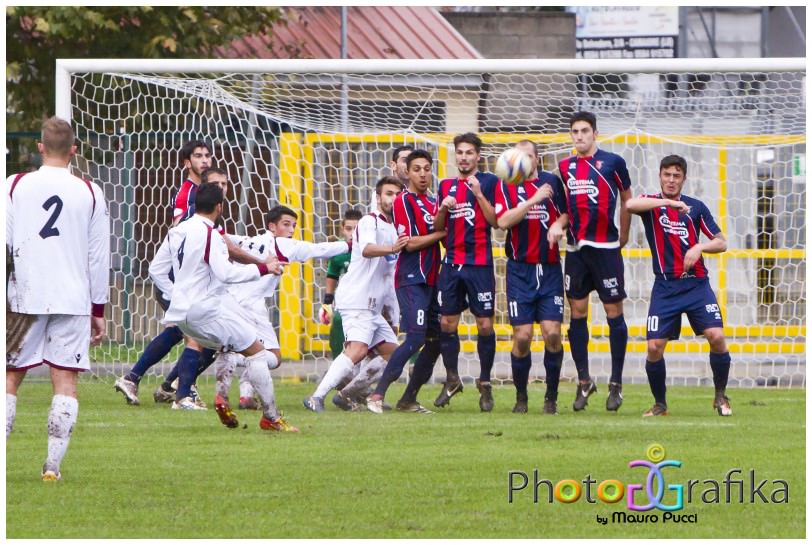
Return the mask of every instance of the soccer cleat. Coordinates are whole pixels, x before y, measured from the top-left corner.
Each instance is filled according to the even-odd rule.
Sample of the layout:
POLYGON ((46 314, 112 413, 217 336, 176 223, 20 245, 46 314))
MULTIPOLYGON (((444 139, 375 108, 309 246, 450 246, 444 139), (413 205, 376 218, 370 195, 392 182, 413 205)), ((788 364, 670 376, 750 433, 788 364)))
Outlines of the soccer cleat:
POLYGON ((433 412, 427 409, 418 402, 414 400, 399 400, 396 405, 396 410, 403 412, 409 412, 423 414, 433 414, 433 412))
POLYGON ((666 405, 659 403, 655 403, 649 410, 643 413, 642 417, 647 418, 645 417, 667 416, 668 414, 666 405))
POLYGON ((451 398, 455 395, 463 392, 463 384, 458 374, 454 373, 449 373, 446 381, 440 393, 434 402, 434 407, 444 407, 449 404, 451 398))
POLYGON ((275 419, 268 418, 264 414, 259 421, 259 425, 261 429, 270 431, 291 432, 299 432, 300 430, 286 422, 286 420, 281 415, 275 419))
POLYGON ((51 482, 60 481, 62 478, 61 474, 58 470, 48 469, 44 466, 43 466, 41 474, 41 478, 43 482, 51 482))
POLYGON ((348 397, 340 391, 332 397, 332 402, 335 406, 344 411, 353 411, 356 407, 358 405, 356 401, 348 397))
POLYGON ((140 405, 140 402, 137 396, 138 388, 138 384, 123 377, 119 377, 114 384, 114 390, 121 392, 124 396, 127 404, 134 405, 140 405))
POLYGON ((576 398, 573 404, 573 411, 582 411, 587 405, 589 396, 597 392, 597 387, 594 381, 590 379, 589 383, 585 384, 579 382, 576 393, 576 398))
POLYGON ((384 410, 383 404, 383 399, 375 399, 367 398, 366 404, 368 411, 372 412, 376 414, 383 414, 384 410))
POLYGON ((521 394, 517 393, 516 398, 516 402, 512 410, 513 413, 520 414, 526 414, 528 411, 528 398, 527 394, 521 394))
POLYGON ((242 396, 239 400, 239 406, 238 404, 239 409, 244 410, 257 410, 259 407, 259 405, 255 398, 242 396))
POLYGON ((207 410, 206 408, 198 406, 191 397, 185 397, 181 399, 172 403, 171 409, 176 410, 192 410, 196 411, 203 410, 207 410))
POLYGON ((493 408, 494 404, 492 393, 492 387, 490 382, 483 382, 478 379, 476 381, 476 386, 480 393, 480 397, 479 404, 481 412, 491 412, 493 408))
POLYGON ((206 409, 207 407, 206 403, 202 399, 200 396, 195 384, 190 387, 190 396, 194 402, 199 408, 206 409))
POLYGON ((717 411, 720 416, 732 416, 733 412, 729 402, 729 398, 725 395, 724 391, 717 391, 715 397, 713 404, 713 408, 717 411))
POLYGON ((545 397, 544 405, 542 414, 547 415, 559 415, 558 411, 557 400, 556 398, 549 397, 545 397))
POLYGON ((608 387, 609 391, 609 394, 606 401, 606 409, 609 411, 617 411, 621 406, 623 401, 622 390, 622 384, 610 382, 608 387))
POLYGON ((215 396, 215 410, 222 424, 229 428, 234 428, 238 427, 239 423, 237 418, 230 406, 228 400, 219 395, 215 396))
POLYGON ((324 399, 319 397, 311 396, 303 400, 303 404, 305 408, 309 410, 317 413, 324 412, 325 408, 324 405, 324 399))
POLYGON ((161 385, 154 391, 153 396, 155 403, 170 403, 174 402, 175 398, 175 390, 165 390, 161 385))

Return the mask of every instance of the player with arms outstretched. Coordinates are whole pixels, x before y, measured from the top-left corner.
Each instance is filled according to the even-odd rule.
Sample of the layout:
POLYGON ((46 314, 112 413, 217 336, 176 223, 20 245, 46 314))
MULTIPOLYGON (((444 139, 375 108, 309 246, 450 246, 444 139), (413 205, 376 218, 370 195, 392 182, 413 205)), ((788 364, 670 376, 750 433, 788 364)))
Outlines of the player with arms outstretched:
POLYGON ((641 217, 651 252, 655 280, 652 290, 647 320, 647 352, 646 371, 655 403, 643 416, 647 417, 667 415, 666 390, 666 369, 663 354, 669 340, 679 339, 682 313, 686 314, 696 335, 704 335, 710 346, 710 361, 715 391, 713 407, 721 417, 733 415, 729 400, 725 394, 731 361, 724 334, 722 317, 716 297, 711 288, 707 271, 702 258, 702 253, 721 253, 727 249, 726 239, 705 204, 695 198, 681 194, 687 173, 687 161, 679 155, 670 155, 662 159, 659 169, 661 193, 630 199, 627 204, 628 210, 641 217), (700 243, 700 233, 704 233, 709 241, 700 243))
POLYGON ((79 373, 90 369, 89 346, 99 344, 106 331, 104 308, 108 300, 110 259, 110 223, 104 195, 98 184, 71 175, 68 167, 76 149, 73 131, 67 121, 53 117, 43 123, 38 149, 43 158, 43 165, 38 171, 9 177, 6 186, 6 243, 13 260, 13 271, 9 279, 7 295, 7 340, 6 403, 7 439, 14 426, 18 390, 29 369, 45 364, 49 365, 53 392, 48 421, 48 452, 41 474, 43 481, 61 480, 60 465, 68 447, 78 414, 77 386, 79 373), (8 333, 16 329, 14 323, 21 322, 20 338, 8 339, 8 333))
MULTIPOLYGON (((586 407, 589 397, 598 390, 589 373, 587 317, 590 291, 596 290, 606 313, 609 330, 611 358, 611 373, 605 409, 616 412, 622 404, 622 378, 628 336, 627 327, 623 314, 623 301, 626 297, 621 249, 628 240, 630 217, 625 204, 631 195, 629 172, 622 156, 597 148, 597 123, 595 115, 589 112, 577 112, 570 117, 570 135, 577 153, 559 162, 559 172, 568 192, 567 204, 570 225, 567 234, 567 251, 565 263, 565 289, 571 310, 571 320, 568 333, 571 351, 579 378, 573 410, 580 411, 586 407), (615 210, 620 205, 620 230, 615 225, 615 210)), ((551 226, 552 235, 559 239, 563 236, 562 228, 551 226)))

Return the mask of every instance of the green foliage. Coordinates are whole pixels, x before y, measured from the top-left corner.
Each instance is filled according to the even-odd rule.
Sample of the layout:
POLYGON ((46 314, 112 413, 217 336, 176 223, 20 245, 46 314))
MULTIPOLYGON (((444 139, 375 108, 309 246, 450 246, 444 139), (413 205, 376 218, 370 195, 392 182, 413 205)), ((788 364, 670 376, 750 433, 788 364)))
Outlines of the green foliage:
MULTIPOLYGON (((562 384, 561 414, 553 418, 540 415, 544 386, 530 387, 530 415, 512 415, 513 388, 495 387, 496 408, 492 414, 480 414, 475 389, 469 386, 448 408, 432 415, 343 413, 330 406, 322 415, 305 411, 300 401, 314 386, 277 383, 278 402, 301 434, 274 434, 258 429, 259 413, 239 410, 240 428, 231 430, 221 427, 213 410, 187 413, 151 403, 152 386, 142 386, 143 407, 128 407, 109 381, 81 383, 79 419, 58 483, 40 483, 39 472, 46 450, 46 418, 51 395, 50 383, 24 383, 18 395, 17 424, 6 446, 6 530, 8 538, 379 538, 677 538, 804 537, 805 531, 805 390, 731 389, 734 417, 722 419, 711 409, 712 388, 669 387, 669 417, 643 420, 639 415, 652 404, 647 385, 625 385, 625 402, 618 415, 603 411, 603 388, 583 414, 571 412, 572 384, 562 384), (644 459, 647 446, 655 442, 664 446, 667 458, 682 461, 682 467, 663 471, 668 484, 707 479, 721 480, 730 468, 756 469, 758 480, 769 479, 762 491, 771 492, 773 478, 789 482, 790 502, 784 504, 740 503, 704 504, 695 500, 680 513, 698 515, 697 524, 664 523, 660 523, 600 525, 596 519, 626 507, 580 500, 574 504, 532 502, 532 486, 507 503, 508 471, 538 472, 540 479, 617 479, 624 483, 645 483, 645 471, 627 466, 631 460, 644 459)), ((438 394, 438 386, 428 386, 419 398, 427 405, 438 394)), ((395 384, 387 398, 392 403, 401 393, 403 384, 395 384)), ((211 381, 200 389, 211 398, 211 381)))
POLYGON ((255 34, 270 35, 272 25, 282 18, 282 10, 276 7, 223 6, 219 7, 89 7, 7 7, 7 127, 11 130, 38 130, 41 119, 54 113, 54 71, 56 58, 199 58, 216 57, 218 48, 225 48, 236 39, 255 34))

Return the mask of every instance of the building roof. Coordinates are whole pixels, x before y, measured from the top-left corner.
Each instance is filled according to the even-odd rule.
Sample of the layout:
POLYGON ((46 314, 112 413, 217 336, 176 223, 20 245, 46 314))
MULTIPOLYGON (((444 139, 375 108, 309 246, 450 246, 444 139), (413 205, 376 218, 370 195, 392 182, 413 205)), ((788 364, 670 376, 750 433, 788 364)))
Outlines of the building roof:
MULTIPOLYGON (((349 59, 463 59, 482 58, 478 52, 434 7, 348 7, 347 49, 349 59)), ((285 9, 286 13, 285 21, 275 24, 271 36, 252 36, 236 40, 227 51, 223 51, 223 56, 229 58, 340 58, 340 35, 341 7, 294 7, 285 9)))

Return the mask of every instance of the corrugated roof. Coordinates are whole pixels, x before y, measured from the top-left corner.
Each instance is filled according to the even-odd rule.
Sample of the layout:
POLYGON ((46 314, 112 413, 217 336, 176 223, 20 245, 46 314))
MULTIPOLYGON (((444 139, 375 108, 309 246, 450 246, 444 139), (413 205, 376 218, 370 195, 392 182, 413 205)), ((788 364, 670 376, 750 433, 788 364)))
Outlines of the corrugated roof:
MULTIPOLYGON (((476 50, 434 7, 380 7, 348 7, 347 49, 349 59, 461 59, 482 58, 476 50)), ((278 23, 274 26, 272 36, 252 36, 235 41, 228 50, 222 52, 225 58, 340 58, 340 7, 286 7, 286 22, 278 23)))

